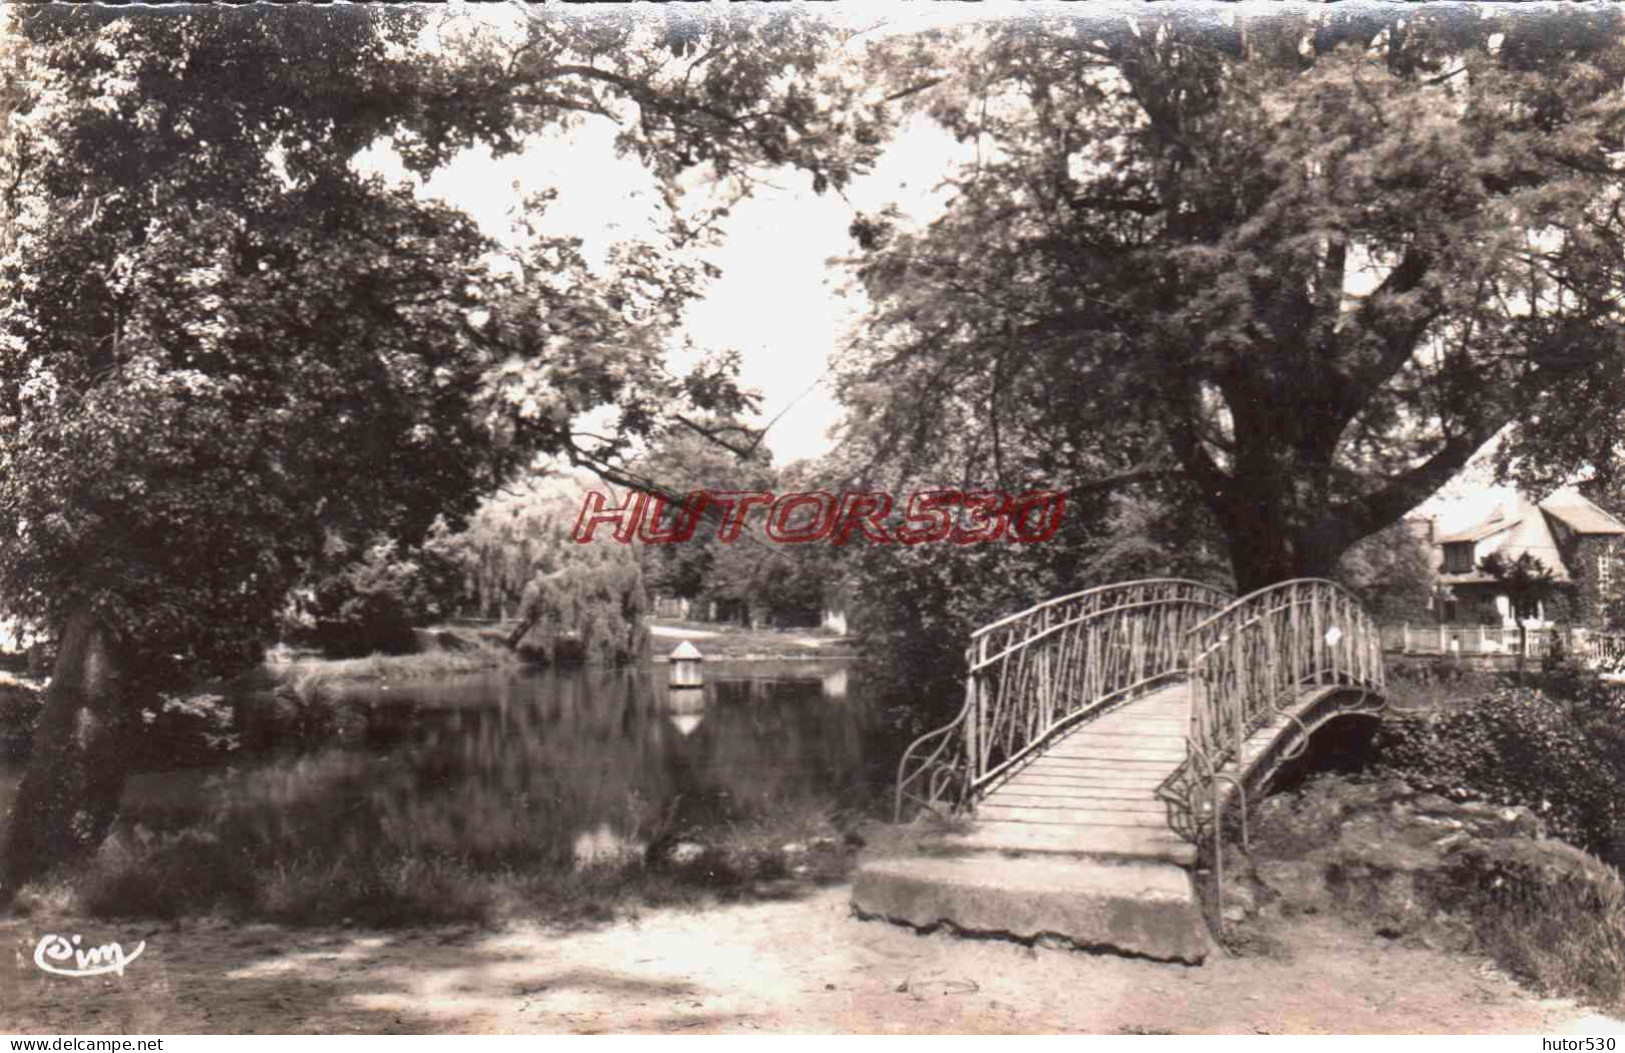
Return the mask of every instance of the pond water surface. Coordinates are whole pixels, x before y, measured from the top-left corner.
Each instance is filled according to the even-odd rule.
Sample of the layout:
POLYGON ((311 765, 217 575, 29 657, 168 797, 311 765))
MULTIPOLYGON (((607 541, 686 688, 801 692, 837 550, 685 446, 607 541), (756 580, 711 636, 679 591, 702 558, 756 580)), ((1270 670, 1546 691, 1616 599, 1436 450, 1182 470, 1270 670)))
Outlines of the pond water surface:
POLYGON ((806 811, 859 811, 871 808, 890 775, 887 751, 873 740, 878 725, 859 664, 835 661, 733 662, 707 662, 703 689, 670 689, 663 663, 631 668, 508 672, 345 688, 340 703, 347 715, 342 732, 316 745, 204 768, 142 772, 129 780, 123 819, 156 832, 194 826, 209 815, 239 828, 248 823, 257 842, 296 845, 320 838, 325 850, 401 849, 416 854, 451 854, 474 862, 576 864, 711 827, 806 811))

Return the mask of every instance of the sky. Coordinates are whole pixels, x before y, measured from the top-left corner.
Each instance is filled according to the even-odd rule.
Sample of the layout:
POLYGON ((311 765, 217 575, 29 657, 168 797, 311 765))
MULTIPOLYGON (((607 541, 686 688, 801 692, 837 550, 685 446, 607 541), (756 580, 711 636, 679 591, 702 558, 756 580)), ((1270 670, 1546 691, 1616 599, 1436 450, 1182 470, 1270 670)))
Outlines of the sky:
MULTIPOLYGON (((842 295, 850 276, 837 261, 856 249, 846 231, 854 215, 895 201, 920 223, 940 214, 945 195, 932 190, 963 148, 922 122, 912 126, 892 144, 873 173, 856 181, 844 194, 814 194, 807 175, 790 171, 774 177, 775 187, 760 188, 724 220, 722 245, 705 255, 723 270, 702 301, 689 308, 684 333, 700 350, 738 349, 742 356, 742 383, 762 392, 761 423, 777 418, 764 439, 778 464, 815 457, 830 449, 829 431, 840 417, 828 373, 831 355, 848 340, 850 327, 865 302, 860 292, 842 295)), ((617 240, 652 236, 656 198, 652 179, 636 160, 612 157, 613 126, 596 119, 569 137, 540 142, 523 154, 494 161, 486 151, 470 151, 427 183, 426 191, 466 210, 489 235, 507 237, 515 212, 526 194, 550 187, 559 192, 543 224, 551 231, 581 235, 589 260, 617 240)))
MULTIPOLYGON (((833 446, 829 433, 842 416, 832 388, 831 357, 850 340, 850 329, 865 303, 861 291, 850 290, 850 274, 836 261, 856 251, 847 231, 855 214, 896 203, 907 218, 922 224, 939 215, 947 197, 937 186, 953 164, 974 151, 922 120, 905 126, 874 169, 841 192, 813 193, 806 173, 787 171, 766 174, 772 182, 734 209, 723 225, 723 244, 704 255, 723 271, 702 301, 690 307, 683 332, 700 350, 738 349, 742 357, 742 384, 762 393, 758 426, 772 422, 764 441, 779 465, 822 455, 833 446)), ((615 241, 655 235, 655 183, 635 158, 617 159, 613 154, 614 124, 591 116, 575 132, 535 141, 524 153, 494 161, 485 149, 470 150, 427 182, 423 191, 466 210, 490 236, 509 240, 515 212, 526 195, 549 187, 559 193, 540 225, 550 233, 582 236, 586 258, 595 259, 615 241)), ((895 28, 925 22, 925 10, 890 7, 887 13, 895 28)), ((397 160, 375 153, 365 163, 392 178, 407 178, 397 160)), ((580 423, 589 430, 601 422, 588 418, 580 423)))
MULTIPOLYGON (((842 416, 832 388, 831 361, 848 342, 865 300, 839 261, 856 249, 846 231, 854 215, 896 203, 912 223, 923 224, 940 214, 948 196, 939 185, 944 176, 975 152, 921 119, 903 128, 874 169, 840 193, 814 194, 807 174, 787 171, 768 175, 776 186, 760 188, 724 221, 722 245, 705 255, 723 270, 702 301, 689 307, 683 334, 702 350, 738 349, 742 356, 742 382, 763 395, 757 424, 772 423, 764 440, 778 464, 820 456, 832 447, 830 432, 842 416)), ((613 157, 614 125, 602 118, 588 118, 577 131, 536 141, 523 154, 494 161, 485 150, 471 150, 428 182, 426 192, 465 209, 492 236, 508 239, 516 211, 527 194, 550 188, 559 194, 540 224, 551 233, 569 233, 585 238, 584 253, 592 260, 617 240, 654 237, 657 229, 655 182, 635 159, 613 157)), ((892 31, 943 17, 920 6, 886 5, 892 31)), ((374 158, 381 171, 405 176, 397 164, 374 158)), ((1373 278, 1353 278, 1350 293, 1364 292, 1373 278)), ((1472 516, 1477 512, 1453 506, 1446 515, 1472 516)), ((588 418, 580 424, 589 430, 605 422, 588 418)))

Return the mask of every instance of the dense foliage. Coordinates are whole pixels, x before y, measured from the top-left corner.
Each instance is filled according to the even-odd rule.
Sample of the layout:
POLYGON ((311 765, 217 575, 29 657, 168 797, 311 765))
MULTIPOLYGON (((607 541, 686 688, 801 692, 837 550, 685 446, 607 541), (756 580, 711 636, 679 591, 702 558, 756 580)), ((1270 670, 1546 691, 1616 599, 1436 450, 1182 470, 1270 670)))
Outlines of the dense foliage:
POLYGON ((456 571, 460 579, 454 603, 484 617, 513 620, 507 627, 510 644, 548 661, 563 658, 613 662, 643 656, 649 644, 642 617, 648 606, 640 544, 620 544, 605 534, 584 545, 571 536, 588 488, 579 479, 535 474, 484 501, 464 531, 435 540, 428 548, 433 557, 456 571))
POLYGON ((1619 863, 1617 844, 1625 830, 1625 731, 1619 694, 1604 685, 1580 681, 1572 698, 1565 699, 1526 689, 1499 689, 1461 707, 1419 714, 1389 715, 1379 738, 1380 762, 1412 785, 1458 799, 1481 799, 1502 804, 1528 806, 1545 820, 1555 836, 1619 863))
POLYGON ((1625 124, 1625 14, 1612 8, 1542 17, 1407 4, 1403 11, 1332 5, 1290 15, 1214 17, 1206 11, 1002 21, 890 41, 876 49, 879 68, 913 83, 929 72, 943 81, 908 101, 975 152, 948 175, 948 210, 922 231, 885 212, 861 217, 852 230, 864 252, 859 274, 874 305, 866 340, 844 365, 843 388, 883 447, 928 465, 946 434, 976 445, 981 477, 1006 478, 1012 450, 1045 451, 1057 488, 1179 479, 1219 523, 1242 591, 1296 576, 1329 576, 1348 545, 1394 522, 1450 478, 1490 436, 1516 423, 1508 450, 1531 478, 1612 460, 1625 384, 1618 302, 1625 271, 1621 131, 1625 124))
POLYGON ((1339 560, 1335 577, 1358 596, 1370 614, 1380 623, 1428 622, 1433 618, 1433 551, 1424 534, 1410 520, 1403 520, 1356 543, 1339 560))
POLYGON ((442 519, 437 521, 425 543, 408 552, 394 539, 377 538, 355 557, 307 589, 295 589, 285 621, 287 635, 294 642, 313 644, 331 656, 359 656, 375 652, 405 653, 416 649, 413 628, 429 625, 456 613, 463 596, 463 571, 451 547, 453 540, 442 519))

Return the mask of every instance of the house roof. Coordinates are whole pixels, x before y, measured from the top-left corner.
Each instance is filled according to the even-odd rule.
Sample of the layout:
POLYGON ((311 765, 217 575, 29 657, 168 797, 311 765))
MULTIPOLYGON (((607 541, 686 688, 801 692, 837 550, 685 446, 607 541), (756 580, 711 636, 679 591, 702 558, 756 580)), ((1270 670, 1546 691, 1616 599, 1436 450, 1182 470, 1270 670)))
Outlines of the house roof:
POLYGON ((1571 492, 1556 494, 1542 502, 1539 507, 1580 535, 1625 535, 1625 525, 1613 516, 1578 494, 1571 492))
MULTIPOLYGON (((1526 501, 1515 499, 1508 505, 1498 506, 1488 519, 1477 526, 1442 538, 1440 545, 1456 542, 1476 542, 1504 532, 1503 537, 1480 556, 1494 552, 1511 561, 1527 554, 1537 558, 1551 571, 1554 581, 1565 582, 1572 580, 1563 561, 1558 546, 1545 517, 1526 501)), ((1439 579, 1444 584, 1486 583, 1495 580, 1475 567, 1470 573, 1440 574, 1439 579)))
POLYGON ((1503 530, 1518 525, 1518 520, 1507 521, 1503 516, 1503 509, 1498 507, 1492 518, 1468 528, 1440 538, 1438 544, 1448 544, 1466 542, 1476 542, 1503 530))

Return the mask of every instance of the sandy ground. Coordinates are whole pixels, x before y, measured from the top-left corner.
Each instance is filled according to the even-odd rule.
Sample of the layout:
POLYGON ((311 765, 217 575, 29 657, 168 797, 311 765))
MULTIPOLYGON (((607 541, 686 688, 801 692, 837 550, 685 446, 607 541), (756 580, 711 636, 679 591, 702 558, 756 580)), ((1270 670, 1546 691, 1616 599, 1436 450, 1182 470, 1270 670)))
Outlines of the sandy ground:
POLYGON ((1317 917, 1296 921, 1272 956, 1220 959, 1190 967, 915 931, 851 916, 846 887, 811 891, 794 898, 692 912, 666 911, 592 930, 563 932, 525 925, 490 932, 465 927, 368 932, 190 921, 176 925, 126 924, 44 917, 4 919, 0 939, 16 953, 0 966, 0 1031, 37 1033, 494 1032, 1060 1032, 1291 1033, 1318 1032, 1625 1033, 1625 1022, 1589 1015, 1570 1001, 1537 999, 1479 960, 1389 944, 1317 917), (123 976, 61 977, 44 974, 33 963, 34 944, 47 932, 84 934, 86 944, 118 940, 129 950, 144 938, 148 947, 123 976))

